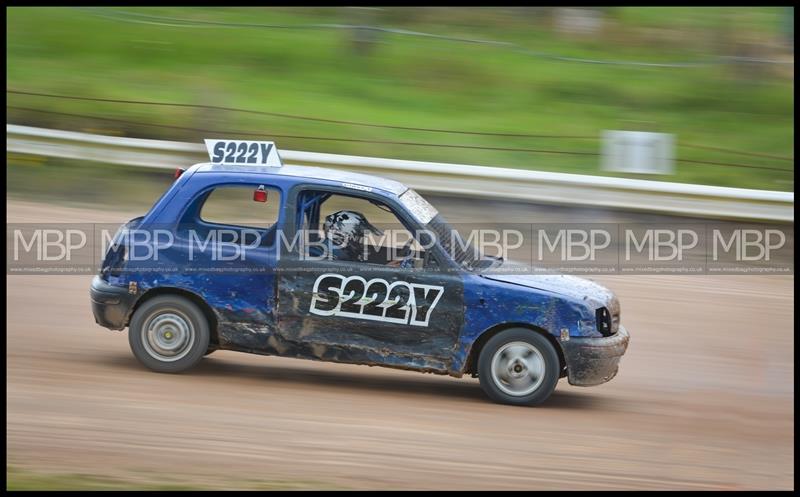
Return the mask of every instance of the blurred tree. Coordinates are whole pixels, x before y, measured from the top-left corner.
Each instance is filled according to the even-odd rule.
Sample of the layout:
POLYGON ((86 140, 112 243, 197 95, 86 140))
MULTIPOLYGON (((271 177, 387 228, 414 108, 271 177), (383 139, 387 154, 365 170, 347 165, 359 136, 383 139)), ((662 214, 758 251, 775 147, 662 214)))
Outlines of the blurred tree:
POLYGON ((728 34, 727 45, 728 55, 735 57, 731 65, 733 78, 737 81, 743 83, 755 83, 771 78, 774 67, 770 64, 766 64, 758 61, 772 58, 769 47, 763 35, 753 30, 741 28, 755 25, 753 12, 741 9, 729 9, 726 18, 729 25, 726 33, 728 34))
POLYGON ((545 29, 549 30, 552 29, 557 8, 553 7, 530 7, 529 9, 540 29, 545 29))
POLYGON ((424 19, 426 13, 431 8, 415 7, 385 7, 381 8, 376 8, 377 14, 382 22, 389 26, 399 26, 410 25, 419 22, 424 19))
POLYGON ((786 43, 793 53, 794 40, 793 42, 794 13, 794 7, 786 7, 783 11, 781 17, 781 26, 783 35, 785 38, 786 43))
POLYGON ((378 18, 377 14, 382 9, 371 7, 346 7, 344 10, 347 17, 347 23, 354 26, 350 31, 350 45, 355 54, 359 56, 366 56, 370 54, 379 40, 381 32, 367 27, 377 25, 378 18))

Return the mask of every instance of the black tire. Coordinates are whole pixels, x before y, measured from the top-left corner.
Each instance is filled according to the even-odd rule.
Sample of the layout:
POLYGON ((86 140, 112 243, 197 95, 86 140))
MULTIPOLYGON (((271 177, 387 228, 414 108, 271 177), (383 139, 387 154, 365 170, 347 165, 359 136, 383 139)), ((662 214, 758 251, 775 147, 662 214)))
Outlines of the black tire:
POLYGON ((554 391, 560 375, 560 364, 556 350, 546 337, 532 330, 521 328, 511 328, 503 331, 489 339, 480 352, 478 359, 478 373, 480 384, 485 393, 495 402, 516 405, 538 405, 545 401, 554 391), (519 363, 507 358, 508 351, 524 351, 530 354, 525 357, 534 359, 530 362, 519 363), (498 356, 497 369, 508 372, 508 382, 499 374, 492 375, 494 357, 502 349, 502 353, 498 356), (527 364, 536 365, 537 371, 541 371, 539 364, 543 364, 544 372, 538 375, 527 375, 527 364), (513 394, 515 387, 520 393, 513 394), (519 377, 510 377, 516 373, 519 377), (521 342, 520 344, 511 345, 515 342, 521 342), (507 364, 509 368, 500 367, 507 364))
POLYGON ((144 302, 133 314, 129 327, 129 343, 134 356, 145 366, 154 371, 168 373, 178 373, 190 369, 208 352, 210 340, 209 324, 205 316, 198 306, 186 298, 175 295, 161 295, 144 302), (166 348, 160 349, 161 344, 166 348), (177 348, 170 351, 170 347, 177 348))

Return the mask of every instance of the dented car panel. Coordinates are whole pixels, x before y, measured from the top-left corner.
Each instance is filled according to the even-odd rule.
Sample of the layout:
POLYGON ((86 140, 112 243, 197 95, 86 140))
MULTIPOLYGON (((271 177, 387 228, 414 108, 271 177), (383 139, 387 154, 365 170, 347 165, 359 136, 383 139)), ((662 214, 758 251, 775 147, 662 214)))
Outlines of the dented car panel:
POLYGON ((100 276, 94 276, 90 289, 90 298, 96 323, 113 330, 121 330, 125 328, 129 314, 136 300, 136 296, 132 294, 125 287, 113 285, 102 280, 100 276))
POLYGON ((595 306, 599 304, 588 295, 557 293, 566 285, 555 285, 549 276, 533 276, 525 278, 529 282, 535 282, 540 287, 533 291, 531 287, 505 281, 517 278, 510 276, 496 277, 492 276, 470 275, 465 284, 465 322, 469 323, 462 334, 454 359, 454 368, 463 375, 473 345, 485 331, 503 327, 520 326, 533 328, 551 336, 554 342, 561 343, 562 330, 567 329, 569 337, 600 337, 595 321, 595 306), (545 285, 549 280, 551 285, 545 285))
POLYGON ((287 341, 298 343, 311 343, 344 347, 350 346, 376 351, 381 355, 393 354, 420 358, 409 365, 428 362, 432 364, 446 364, 450 361, 462 327, 463 317, 463 286, 459 275, 443 273, 430 274, 411 272, 398 268, 387 267, 364 274, 364 270, 350 263, 334 261, 320 261, 315 263, 320 271, 293 271, 290 264, 279 279, 279 334, 287 341), (364 305, 345 301, 336 309, 331 309, 331 300, 324 296, 334 290, 338 292, 379 295, 383 298, 364 305), (408 309, 390 307, 383 312, 384 302, 396 296, 414 300, 408 309))
MULTIPOLYGON (((570 384, 593 385, 611 380, 628 345, 629 333, 619 325, 619 302, 610 290, 587 280, 570 276, 520 275, 489 275, 460 268, 438 244, 429 249, 439 271, 385 267, 364 272, 364 267, 338 261, 304 261, 278 242, 277 232, 293 236, 300 227, 300 194, 309 187, 377 199, 397 211, 397 215, 412 228, 425 228, 420 222, 437 214, 398 200, 408 188, 396 182, 353 173, 334 173, 324 169, 293 166, 275 167, 247 167, 198 164, 183 173, 146 214, 125 226, 138 229, 159 228, 170 234, 172 244, 160 250, 158 260, 138 261, 114 248, 110 249, 100 275, 96 276, 90 289, 93 313, 99 325, 116 330, 125 329, 138 305, 155 295, 172 292, 188 296, 202 307, 212 324, 214 348, 345 363, 375 365, 459 376, 474 372, 476 349, 493 332, 510 327, 525 327, 546 335, 558 350, 570 384), (192 251, 188 228, 213 230, 214 226, 199 219, 199 211, 209 192, 220 185, 265 185, 280 192, 281 209, 276 224, 258 231, 263 243, 249 251, 246 260, 220 260, 207 253, 192 251), (604 328, 597 317, 609 315, 609 324, 604 328)), ((123 229, 114 240, 121 245, 127 235, 123 229)))

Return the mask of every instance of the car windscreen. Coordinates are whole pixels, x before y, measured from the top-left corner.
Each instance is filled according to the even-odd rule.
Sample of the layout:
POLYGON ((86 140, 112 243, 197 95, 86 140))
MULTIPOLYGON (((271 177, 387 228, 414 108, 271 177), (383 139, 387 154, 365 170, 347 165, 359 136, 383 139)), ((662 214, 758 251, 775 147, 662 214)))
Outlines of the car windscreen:
POLYGON ((477 249, 469 241, 465 241, 458 231, 451 226, 439 213, 426 225, 426 228, 434 233, 441 246, 452 260, 454 260, 461 267, 466 270, 472 271, 476 263, 481 257, 477 249))
POLYGON ((402 204, 429 231, 433 232, 440 245, 452 260, 456 262, 463 270, 477 272, 499 266, 503 262, 501 258, 483 255, 471 241, 471 236, 467 240, 441 216, 436 208, 411 188, 398 197, 402 204))

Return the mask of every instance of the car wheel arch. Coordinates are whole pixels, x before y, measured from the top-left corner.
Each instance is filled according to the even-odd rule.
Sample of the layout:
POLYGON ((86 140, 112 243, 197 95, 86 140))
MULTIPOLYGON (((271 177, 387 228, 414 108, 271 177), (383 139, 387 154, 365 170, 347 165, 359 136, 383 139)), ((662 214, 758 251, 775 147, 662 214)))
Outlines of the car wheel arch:
POLYGON ((566 376, 566 360, 562 348, 555 336, 544 329, 528 323, 520 322, 508 322, 495 325, 483 331, 473 343, 468 353, 464 368, 464 374, 470 374, 474 377, 477 376, 478 362, 478 358, 483 347, 492 337, 505 330, 516 328, 523 328, 544 336, 553 346, 558 356, 561 371, 560 377, 566 376))
POLYGON ((198 306, 208 320, 211 341, 214 345, 219 343, 217 331, 218 317, 210 305, 206 302, 204 298, 195 292, 178 287, 157 287, 148 290, 140 296, 130 310, 126 319, 126 326, 130 324, 130 320, 136 311, 141 305, 155 297, 165 295, 174 295, 181 296, 186 298, 198 306))

